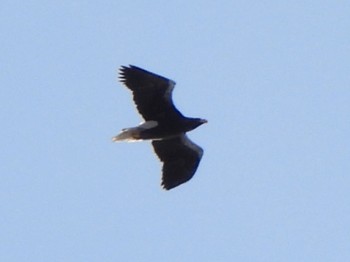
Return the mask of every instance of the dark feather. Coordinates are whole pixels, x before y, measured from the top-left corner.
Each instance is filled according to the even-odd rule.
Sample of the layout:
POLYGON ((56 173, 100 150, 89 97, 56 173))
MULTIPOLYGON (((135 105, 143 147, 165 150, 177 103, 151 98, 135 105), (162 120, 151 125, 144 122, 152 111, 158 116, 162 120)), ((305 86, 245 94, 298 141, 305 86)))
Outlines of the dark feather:
POLYGON ((163 163, 162 174, 162 186, 168 190, 188 181, 192 178, 196 171, 198 167, 200 161, 203 154, 203 149, 198 146, 188 139, 186 135, 182 135, 172 139, 162 140, 158 140, 152 141, 152 144, 156 153, 160 159, 163 163))
POLYGON ((181 113, 177 110, 172 101, 172 89, 174 88, 175 82, 171 80, 147 71, 138 67, 130 65, 130 67, 122 66, 120 70, 120 79, 133 93, 133 98, 139 112, 145 120, 153 120, 160 121, 164 119, 170 120, 171 119, 177 119, 183 117, 181 113))

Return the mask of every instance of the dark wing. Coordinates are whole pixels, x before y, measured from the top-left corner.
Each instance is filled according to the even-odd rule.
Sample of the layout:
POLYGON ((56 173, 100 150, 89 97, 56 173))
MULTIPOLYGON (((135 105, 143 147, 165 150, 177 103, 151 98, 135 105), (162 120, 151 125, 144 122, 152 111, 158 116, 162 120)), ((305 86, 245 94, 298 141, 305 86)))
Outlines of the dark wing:
POLYGON ((172 101, 172 91, 175 85, 174 81, 152 73, 138 67, 130 65, 130 67, 122 66, 120 70, 120 79, 133 93, 133 98, 139 112, 146 121, 151 120, 161 120, 165 118, 170 119, 181 117, 183 116, 175 107, 172 101))
POLYGON ((197 145, 192 142, 186 135, 182 135, 171 139, 161 140, 156 140, 152 141, 152 144, 156 153, 160 159, 163 163, 162 176, 162 186, 168 190, 173 188, 181 184, 186 182, 192 178, 196 171, 200 161, 203 154, 203 149, 197 145))

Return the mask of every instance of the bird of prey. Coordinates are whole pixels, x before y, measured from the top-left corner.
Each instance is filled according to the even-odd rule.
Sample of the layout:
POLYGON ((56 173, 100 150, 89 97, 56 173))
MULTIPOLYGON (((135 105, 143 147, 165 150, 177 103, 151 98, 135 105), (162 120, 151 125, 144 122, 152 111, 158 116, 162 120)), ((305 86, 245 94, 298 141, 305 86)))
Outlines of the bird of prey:
POLYGON ((129 66, 121 66, 119 80, 126 85, 126 87, 132 91, 134 101, 138 111, 145 121, 136 127, 125 128, 116 136, 112 138, 114 142, 124 141, 133 142, 131 141, 151 140, 155 152, 163 163, 162 172, 162 180, 161 184, 164 189, 168 190, 178 186, 186 182, 192 178, 196 171, 203 154, 203 149, 194 143, 186 136, 186 132, 190 131, 207 122, 207 120, 199 118, 191 118, 183 116, 174 105, 172 99, 172 92, 176 82, 138 67, 131 65, 129 66))

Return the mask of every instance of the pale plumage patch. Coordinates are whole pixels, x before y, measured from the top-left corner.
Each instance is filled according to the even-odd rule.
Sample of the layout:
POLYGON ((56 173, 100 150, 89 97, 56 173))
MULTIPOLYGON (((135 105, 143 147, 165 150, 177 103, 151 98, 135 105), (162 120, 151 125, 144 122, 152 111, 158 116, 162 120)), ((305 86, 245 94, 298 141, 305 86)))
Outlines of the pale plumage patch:
POLYGON ((122 129, 121 133, 114 137, 112 139, 113 142, 119 142, 123 141, 130 142, 134 142, 143 140, 141 137, 141 135, 142 131, 156 127, 158 124, 158 122, 156 121, 147 121, 140 124, 140 125, 136 127, 126 128, 122 129))

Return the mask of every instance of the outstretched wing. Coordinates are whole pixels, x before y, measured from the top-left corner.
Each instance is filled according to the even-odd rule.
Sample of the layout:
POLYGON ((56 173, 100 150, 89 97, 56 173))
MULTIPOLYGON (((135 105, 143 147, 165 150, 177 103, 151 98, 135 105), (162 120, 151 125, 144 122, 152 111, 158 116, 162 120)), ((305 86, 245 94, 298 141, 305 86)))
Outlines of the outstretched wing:
POLYGON ((201 158, 203 154, 203 149, 197 145, 192 142, 186 135, 182 135, 171 139, 161 140, 156 140, 152 141, 152 144, 156 153, 160 159, 163 163, 162 173, 162 186, 168 190, 173 188, 181 184, 186 182, 192 178, 196 171, 200 162, 201 158))
POLYGON ((175 82, 171 80, 147 71, 138 67, 130 65, 129 67, 122 66, 120 70, 120 79, 133 93, 133 98, 139 112, 146 121, 151 120, 161 120, 165 118, 169 119, 174 118, 182 117, 182 115, 175 107, 172 101, 172 91, 175 85, 175 82))

